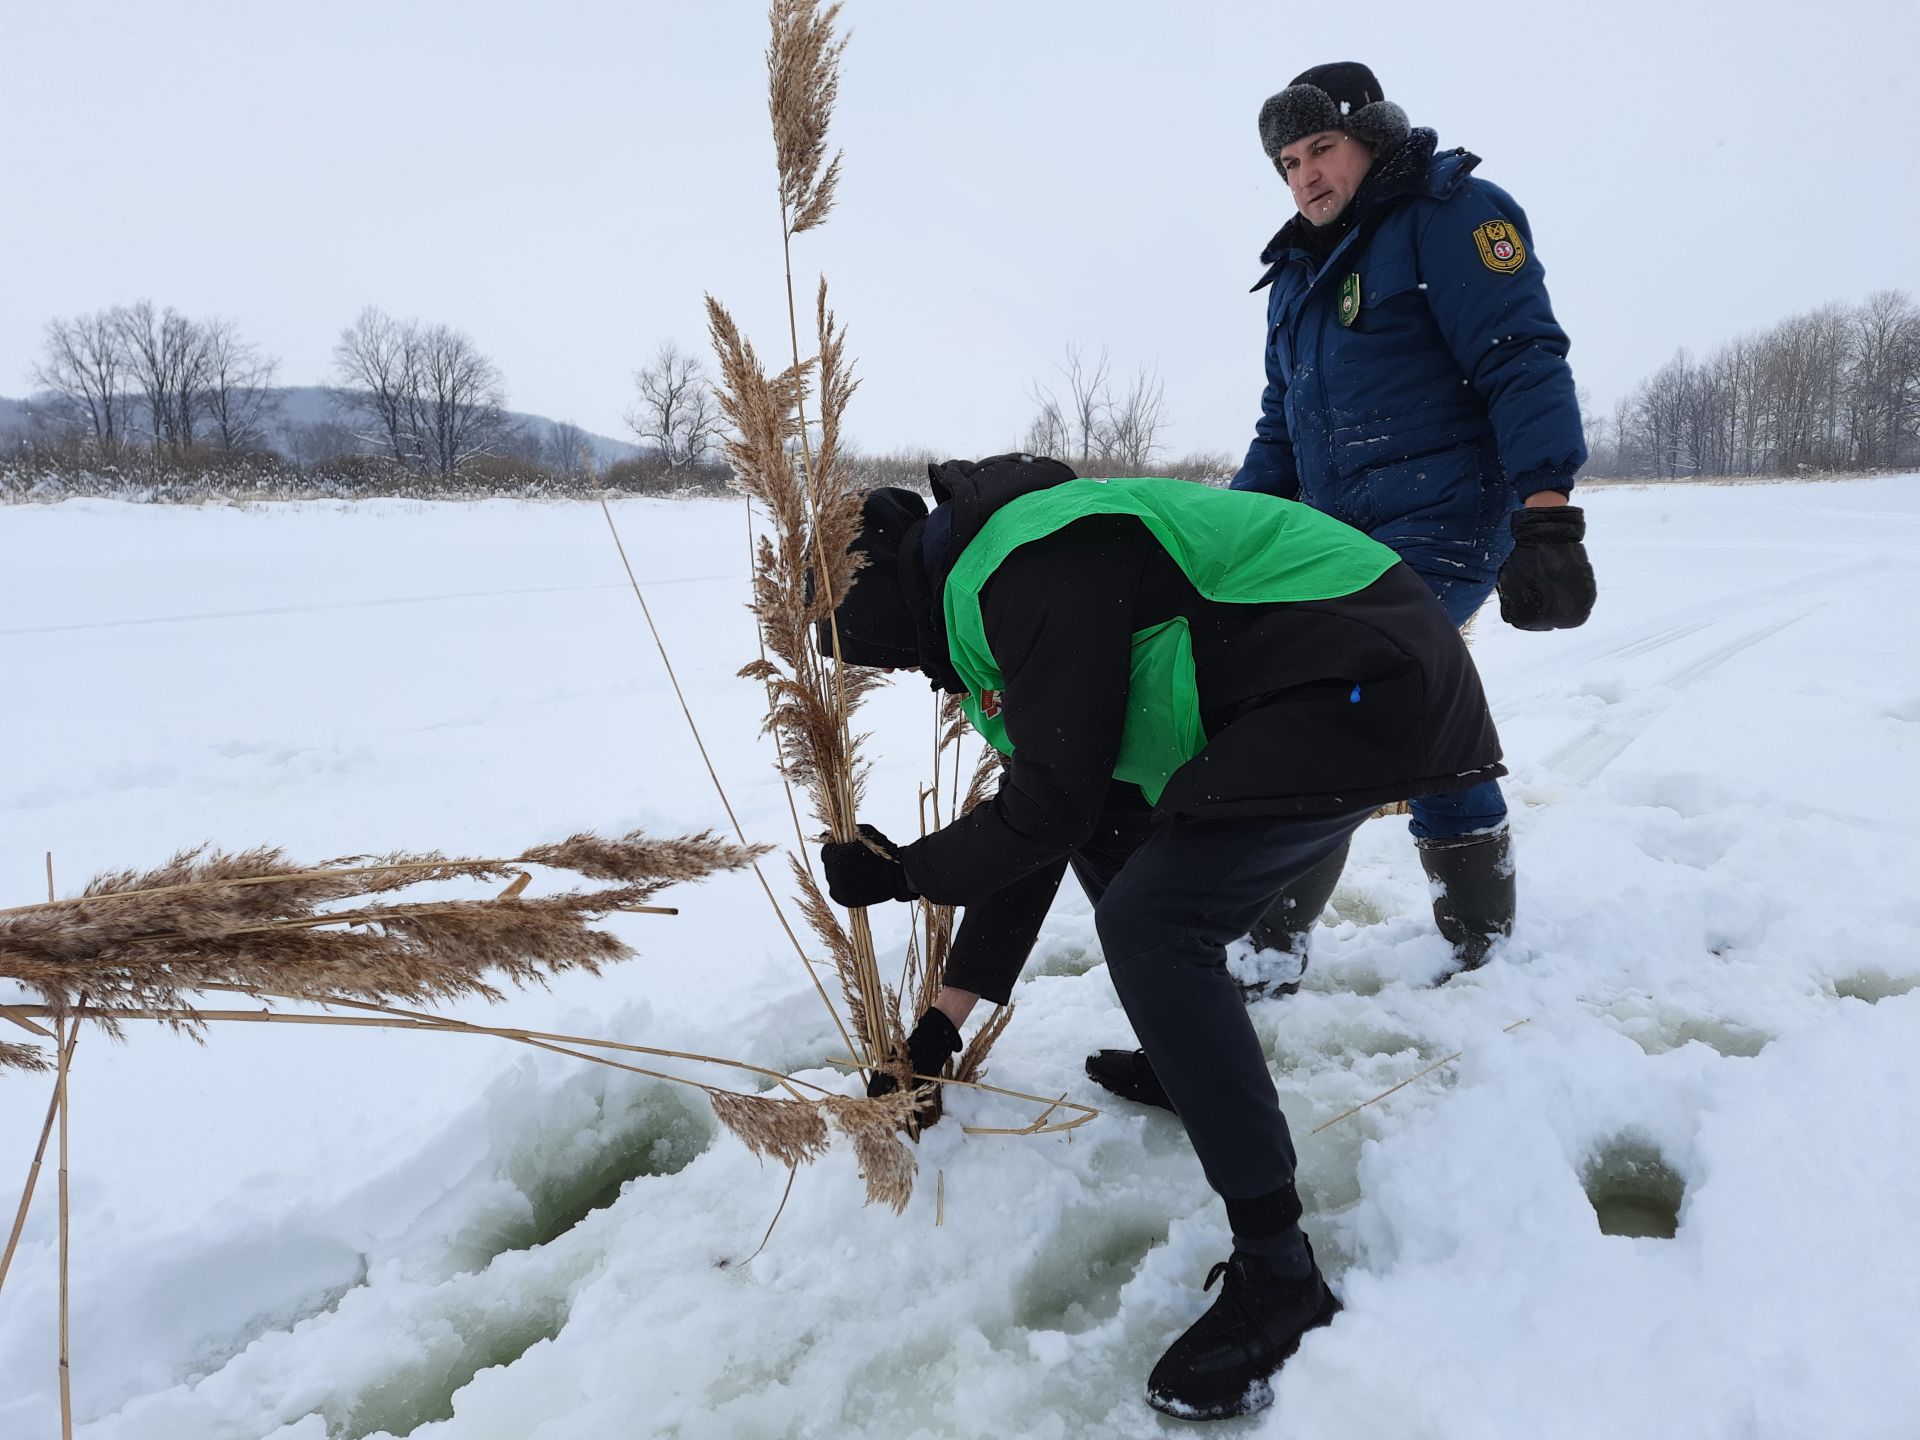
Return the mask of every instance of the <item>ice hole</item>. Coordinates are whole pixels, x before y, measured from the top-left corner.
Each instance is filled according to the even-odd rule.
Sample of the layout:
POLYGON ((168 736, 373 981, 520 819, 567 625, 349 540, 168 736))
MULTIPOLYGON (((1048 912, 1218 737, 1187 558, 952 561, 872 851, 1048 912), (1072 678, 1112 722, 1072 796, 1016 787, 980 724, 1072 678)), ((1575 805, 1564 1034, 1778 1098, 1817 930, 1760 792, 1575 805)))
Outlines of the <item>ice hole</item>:
POLYGON ((1127 1213, 1113 1214, 1101 1209, 1080 1209, 1064 1214, 1051 1244, 1018 1287, 1014 1320, 1019 1329, 1081 1333, 1113 1318, 1120 1309, 1120 1293, 1152 1248, 1165 1242, 1170 1224, 1167 1214, 1127 1213))
POLYGON ((509 1314, 489 1306, 464 1316, 448 1316, 416 1361, 392 1372, 356 1396, 343 1412, 327 1415, 329 1435, 355 1440, 377 1435, 404 1437, 423 1425, 454 1417, 453 1396, 484 1369, 510 1364, 539 1342, 556 1337, 568 1318, 563 1302, 533 1302, 509 1314))
POLYGON ((1097 945, 1082 946, 1064 943, 1042 954, 1028 972, 1029 977, 1046 976, 1054 977, 1083 975, 1101 963, 1104 957, 1097 945))
POLYGON ((1894 976, 1884 971, 1870 969, 1833 981, 1835 996, 1861 1000, 1871 1005, 1887 999, 1900 997, 1920 987, 1920 976, 1894 976))
POLYGON ((556 1154, 536 1146, 520 1157, 511 1169, 513 1179, 527 1197, 531 1208, 524 1224, 501 1233, 493 1252, 537 1247, 561 1237, 594 1212, 613 1204, 628 1183, 643 1176, 668 1176, 677 1174, 708 1148, 715 1134, 711 1113, 691 1089, 654 1082, 638 1086, 621 1101, 609 1094, 600 1130, 585 1143, 556 1154))
POLYGON ((1775 1038, 1769 1033, 1735 1023, 1694 1016, 1666 1016, 1656 1022, 1649 1020, 1623 1026, 1627 1034, 1649 1055, 1663 1054, 1695 1041, 1706 1045, 1724 1057, 1750 1058, 1758 1055, 1775 1038))
POLYGON ((1605 1234, 1649 1238, 1673 1238, 1677 1230, 1686 1183, 1654 1144, 1644 1139, 1628 1136, 1612 1141, 1587 1163, 1582 1185, 1595 1211, 1600 1230, 1605 1234))

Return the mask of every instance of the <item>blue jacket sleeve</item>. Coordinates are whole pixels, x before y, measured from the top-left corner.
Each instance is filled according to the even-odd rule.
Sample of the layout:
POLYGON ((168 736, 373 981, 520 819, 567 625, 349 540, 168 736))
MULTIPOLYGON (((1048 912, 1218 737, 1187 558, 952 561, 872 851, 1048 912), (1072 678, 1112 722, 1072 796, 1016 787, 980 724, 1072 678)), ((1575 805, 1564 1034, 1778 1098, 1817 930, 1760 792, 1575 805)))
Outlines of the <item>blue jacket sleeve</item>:
POLYGON ((1256 425, 1256 435, 1249 448, 1242 466, 1229 485, 1231 489, 1259 491, 1288 499, 1298 499, 1299 485, 1292 444, 1289 437, 1284 411, 1286 376, 1281 372, 1274 343, 1274 320, 1270 303, 1265 354, 1267 381, 1262 398, 1262 413, 1256 425))
POLYGON ((1568 489, 1587 455, 1573 377, 1566 358, 1570 341, 1554 317, 1527 219, 1510 195, 1491 183, 1470 177, 1429 213, 1418 240, 1419 266, 1431 310, 1448 347, 1487 407, 1504 471, 1521 498, 1543 489, 1568 489), (1514 239, 1482 228, 1501 221, 1518 236, 1519 254, 1508 251, 1514 239))

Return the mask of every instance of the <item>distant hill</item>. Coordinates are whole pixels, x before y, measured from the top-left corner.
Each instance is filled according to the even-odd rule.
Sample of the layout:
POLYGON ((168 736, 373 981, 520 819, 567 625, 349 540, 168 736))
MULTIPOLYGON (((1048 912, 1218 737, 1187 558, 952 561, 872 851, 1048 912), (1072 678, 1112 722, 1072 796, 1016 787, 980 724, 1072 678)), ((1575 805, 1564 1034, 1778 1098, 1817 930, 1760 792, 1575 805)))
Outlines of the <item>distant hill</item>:
MULTIPOLYGON (((318 386, 276 387, 281 404, 272 428, 270 444, 281 453, 297 457, 302 447, 294 440, 294 433, 311 426, 336 423, 341 419, 330 402, 328 390, 318 386)), ((586 438, 597 464, 604 465, 643 454, 642 446, 588 431, 586 438)), ((544 443, 556 429, 556 422, 548 417, 521 412, 508 412, 512 421, 544 443)), ((0 433, 27 423, 29 401, 0 397, 0 433)))

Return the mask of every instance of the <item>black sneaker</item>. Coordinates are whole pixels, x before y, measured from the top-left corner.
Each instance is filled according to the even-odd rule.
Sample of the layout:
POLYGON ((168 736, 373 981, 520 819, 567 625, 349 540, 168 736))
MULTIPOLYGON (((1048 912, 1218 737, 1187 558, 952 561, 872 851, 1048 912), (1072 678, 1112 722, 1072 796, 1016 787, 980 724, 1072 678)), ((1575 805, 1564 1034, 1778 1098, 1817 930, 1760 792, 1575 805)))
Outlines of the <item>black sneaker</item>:
POLYGON ((1264 1409, 1274 1401, 1269 1379, 1297 1349, 1305 1332, 1329 1323, 1342 1307, 1315 1264, 1307 1277, 1298 1279, 1277 1274, 1265 1260, 1235 1251, 1230 1260, 1214 1265, 1204 1288, 1225 1276, 1221 1297, 1167 1351, 1152 1371, 1147 1388, 1147 1402, 1161 1412, 1188 1420, 1213 1420, 1237 1417, 1264 1409))
POLYGON ((1085 1067, 1088 1077, 1115 1095, 1128 1100, 1173 1111, 1174 1107, 1157 1077, 1143 1050, 1104 1049, 1087 1058, 1085 1067))

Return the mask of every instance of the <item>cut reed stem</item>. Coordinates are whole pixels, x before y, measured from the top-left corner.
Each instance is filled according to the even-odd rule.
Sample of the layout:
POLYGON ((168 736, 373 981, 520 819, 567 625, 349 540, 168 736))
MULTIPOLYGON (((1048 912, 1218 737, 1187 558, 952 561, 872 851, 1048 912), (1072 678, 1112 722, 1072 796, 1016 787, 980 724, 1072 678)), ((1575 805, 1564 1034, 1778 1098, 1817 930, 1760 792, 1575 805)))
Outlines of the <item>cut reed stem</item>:
MULTIPOLYGON (((653 619, 606 500, 602 496, 600 504, 644 618, 712 782, 741 844, 746 844, 744 831, 713 765, 678 679, 658 628, 653 619)), ((756 859, 752 868, 818 995, 830 1014, 838 1031, 850 1050, 856 1047, 773 891, 756 859)))
MULTIPOLYGON (((1448 1055, 1367 1100, 1344 1111, 1312 1129, 1308 1135, 1315 1135, 1381 1101, 1429 1074, 1460 1058, 1466 1053, 1462 1050, 1448 1055)), ((1510 1033, 1521 1026, 1531 1022, 1531 1016, 1503 1027, 1502 1033, 1510 1033)))
POLYGON ((79 1016, 84 1010, 84 998, 60 1045, 56 1083, 56 1104, 59 1116, 58 1183, 58 1270, 59 1316, 58 1376, 63 1440, 71 1440, 73 1423, 70 1351, 70 1275, 71 1269, 69 1163, 69 1082, 72 1057, 79 1031, 79 1016))
MULTIPOLYGON (((4 1253, 0 1255, 0 1288, 3 1288, 26 1221, 55 1123, 61 1112, 62 1094, 62 1075, 57 1071, 41 1133, 26 1178, 4 1253)), ((63 1023, 56 1020, 56 1051, 70 1062, 72 1046, 65 1040, 63 1023)))

